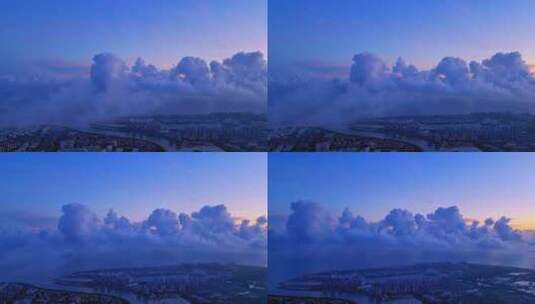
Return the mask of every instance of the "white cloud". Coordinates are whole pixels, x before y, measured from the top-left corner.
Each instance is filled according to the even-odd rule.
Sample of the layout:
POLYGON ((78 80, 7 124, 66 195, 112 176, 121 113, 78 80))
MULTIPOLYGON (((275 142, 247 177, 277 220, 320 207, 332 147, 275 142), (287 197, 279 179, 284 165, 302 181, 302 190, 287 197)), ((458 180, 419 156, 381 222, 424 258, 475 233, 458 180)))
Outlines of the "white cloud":
POLYGON ((69 204, 62 207, 63 214, 58 221, 57 229, 44 228, 40 229, 29 225, 27 220, 17 221, 18 216, 11 222, 0 224, 0 280, 25 280, 36 281, 49 279, 68 272, 91 268, 164 265, 188 262, 231 262, 249 264, 265 265, 267 257, 267 224, 263 216, 253 223, 248 220, 236 223, 224 205, 206 206, 190 215, 183 213, 177 214, 171 210, 156 209, 143 222, 133 222, 112 210, 102 219, 86 206, 78 204, 69 204))
POLYGON ((267 66, 262 53, 258 52, 246 53, 242 52, 220 62, 212 62, 208 65, 202 58, 186 57, 181 59, 177 65, 169 70, 160 70, 139 58, 132 67, 113 54, 106 53, 95 55, 87 77, 55 77, 50 73, 17 77, 6 75, 0 77, 0 125, 21 125, 47 123, 59 123, 80 124, 114 116, 136 114, 203 113, 221 111, 241 111, 265 112, 267 104, 267 66))
POLYGON ((376 55, 365 53, 355 55, 348 78, 327 79, 323 77, 278 77, 270 81, 270 119, 273 124, 325 124, 342 123, 361 118, 398 115, 441 114, 460 114, 472 112, 497 111, 535 111, 535 79, 519 52, 511 53, 498 53, 491 57, 480 62, 473 61, 468 63, 461 58, 447 57, 443 59, 432 69, 419 71, 414 65, 407 64, 401 57, 392 68, 376 55))

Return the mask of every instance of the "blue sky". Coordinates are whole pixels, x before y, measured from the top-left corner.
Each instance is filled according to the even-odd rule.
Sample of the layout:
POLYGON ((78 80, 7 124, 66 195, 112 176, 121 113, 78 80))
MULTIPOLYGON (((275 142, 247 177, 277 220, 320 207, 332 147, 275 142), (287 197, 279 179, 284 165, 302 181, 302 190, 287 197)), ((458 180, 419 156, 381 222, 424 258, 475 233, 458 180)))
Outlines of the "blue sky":
POLYGON ((0 192, 2 196, 0 200, 1 211, 27 211, 45 216, 59 216, 62 205, 72 203, 84 204, 102 216, 106 214, 109 208, 113 208, 120 214, 137 221, 142 220, 155 208, 168 208, 176 212, 190 212, 198 210, 205 205, 225 204, 232 215, 253 219, 266 213, 266 204, 267 155, 259 153, 216 154, 212 153, 195 154, 185 153, 155 154, 127 154, 121 155, 84 153, 80 154, 46 154, 31 153, 27 154, 0 154, 0 192))
POLYGON ((401 153, 391 154, 317 153, 313 154, 300 153, 288 154, 269 154, 269 214, 290 214, 289 206, 291 202, 303 199, 313 200, 323 204, 334 214, 339 215, 345 207, 349 207, 354 213, 375 221, 381 219, 391 210, 395 208, 407 209, 412 212, 429 213, 440 207, 448 207, 456 204, 466 217, 482 220, 488 217, 496 218, 503 215, 510 217, 514 227, 531 229, 535 228, 535 212, 533 180, 535 176, 535 156, 530 154, 503 153, 491 154, 468 153, 408 154, 401 153))
POLYGON ((271 69, 291 62, 311 61, 350 66, 353 54, 364 52, 375 53, 391 63, 399 56, 421 68, 430 68, 445 56, 454 56, 470 60, 479 60, 487 58, 500 51, 520 51, 528 62, 535 63, 535 50, 533 41, 529 38, 535 25, 533 14, 535 2, 528 0, 505 1, 501 0, 430 0, 356 0, 323 1, 319 0, 271 0, 269 4, 269 44, 271 69))
POLYGON ((265 0, 236 0, 230 1, 208 0, 135 0, 83 0, 79 1, 59 0, 44 1, 36 0, 21 0, 19 1, 3 1, 0 5, 0 45, 1 69, 16 69, 22 65, 37 61, 48 61, 73 64, 90 64, 92 56, 101 52, 112 52, 128 61, 132 61, 139 56, 160 67, 169 67, 177 63, 182 56, 197 56, 209 60, 226 58, 239 51, 267 51, 267 5, 265 0))

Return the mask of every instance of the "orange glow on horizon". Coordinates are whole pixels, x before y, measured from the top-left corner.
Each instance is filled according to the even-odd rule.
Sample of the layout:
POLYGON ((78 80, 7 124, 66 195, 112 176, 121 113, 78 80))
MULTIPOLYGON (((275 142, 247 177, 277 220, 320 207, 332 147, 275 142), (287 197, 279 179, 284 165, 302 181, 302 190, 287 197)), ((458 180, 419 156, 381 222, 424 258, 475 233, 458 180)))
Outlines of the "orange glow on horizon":
POLYGON ((515 229, 523 231, 531 230, 535 230, 535 219, 531 218, 527 218, 519 219, 521 218, 516 218, 511 220, 511 226, 515 229))

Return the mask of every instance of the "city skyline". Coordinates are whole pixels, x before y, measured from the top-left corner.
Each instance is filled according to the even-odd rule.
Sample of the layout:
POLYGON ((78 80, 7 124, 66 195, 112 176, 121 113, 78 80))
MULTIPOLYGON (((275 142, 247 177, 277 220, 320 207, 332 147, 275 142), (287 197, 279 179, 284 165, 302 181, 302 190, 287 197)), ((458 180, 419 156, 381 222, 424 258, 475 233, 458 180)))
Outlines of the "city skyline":
MULTIPOLYGON (((3 21, 0 31, 0 43, 4 46, 0 52, 0 143, 18 137, 23 142, 30 131, 49 125, 73 128, 89 138, 97 132, 100 141, 108 141, 113 136, 92 124, 134 116, 183 115, 208 115, 214 113, 265 113, 267 96, 267 0, 248 1, 239 0, 226 4, 215 0, 143 1, 72 1, 60 0, 48 1, 25 0, 11 3, 7 2, 0 4, 0 17, 3 21), (19 128, 28 132, 18 133, 12 128, 19 128)), ((137 150, 165 150, 160 141, 170 141, 169 146, 183 143, 184 124, 171 126, 179 129, 169 135, 168 128, 151 130, 152 142, 142 141, 133 144, 137 150)), ((212 123, 210 131, 222 136, 223 126, 212 123)), ((120 128, 113 135, 129 136, 130 128, 120 128)), ((8 150, 28 146, 19 142, 6 144, 8 150)), ((36 136, 57 136, 59 132, 37 132, 36 136)), ((234 133, 239 141, 250 142, 246 135, 234 133)), ((86 140, 81 149, 88 149, 86 140)), ((206 139, 193 138, 197 143, 206 139)), ((38 151, 48 150, 39 146, 38 151)), ((200 128, 199 124, 189 128, 200 128)))
POLYGON ((535 81, 534 0, 89 0, 0 0, 0 303, 213 304, 338 304, 535 303, 535 81))
MULTIPOLYGON (((521 144, 533 141, 531 132, 520 118, 496 122, 500 127, 485 129, 488 125, 467 115, 475 113, 533 113, 535 92, 535 45, 527 38, 535 23, 529 12, 535 8, 533 2, 522 0, 513 3, 499 0, 452 1, 392 0, 370 1, 339 1, 333 4, 319 1, 276 1, 269 1, 269 105, 270 123, 278 130, 288 126, 301 128, 320 127, 328 128, 324 135, 346 137, 336 142, 341 146, 326 149, 373 149, 376 145, 372 140, 386 138, 384 150, 406 151, 472 148, 476 150, 507 150, 506 144, 513 143, 512 151, 532 150, 521 144), (502 128, 520 130, 528 137, 519 139, 518 133, 488 134, 502 128), (439 116, 449 124, 433 124, 433 116, 439 116), (354 147, 343 139, 363 142, 363 147, 354 147), (407 147, 396 147, 398 142, 405 143, 407 147), (462 119, 455 115, 466 115, 462 119)), ((295 141, 282 130, 274 133, 275 142, 284 142, 289 150, 299 142, 306 142, 314 146, 313 138, 307 139, 307 131, 292 135, 300 138, 295 141)))
POLYGON ((269 155, 268 169, 269 259, 268 284, 272 295, 345 298, 365 302, 383 286, 387 289, 400 284, 399 294, 407 296, 438 292, 446 283, 431 287, 426 272, 418 267, 433 269, 442 266, 449 271, 468 265, 486 265, 481 267, 516 267, 531 269, 535 268, 534 250, 533 200, 535 193, 531 184, 535 159, 530 154, 500 153, 488 154, 470 153, 275 153, 269 155), (424 286, 422 290, 408 292, 403 286, 424 286), (378 276, 366 277, 365 272, 377 270, 378 276))

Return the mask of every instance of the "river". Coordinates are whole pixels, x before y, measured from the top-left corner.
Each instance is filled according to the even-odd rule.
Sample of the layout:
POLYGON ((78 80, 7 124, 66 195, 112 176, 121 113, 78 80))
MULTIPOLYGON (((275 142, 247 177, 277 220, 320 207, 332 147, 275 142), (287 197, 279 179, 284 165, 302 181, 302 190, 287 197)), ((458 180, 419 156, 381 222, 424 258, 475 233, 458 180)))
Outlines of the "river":
POLYGON ((406 137, 408 136, 401 137, 387 134, 382 132, 367 128, 354 129, 347 126, 331 126, 329 127, 325 127, 325 129, 332 131, 350 135, 356 135, 360 136, 399 141, 414 145, 418 147, 423 151, 434 151, 447 152, 452 151, 473 152, 477 152, 481 150, 473 146, 465 147, 457 147, 450 149, 438 149, 433 145, 426 141, 422 139, 414 137, 406 137))
POLYGON ((92 293, 108 295, 118 297, 126 300, 132 304, 190 304, 190 302, 180 297, 175 298, 171 299, 151 300, 146 300, 140 298, 134 294, 129 292, 106 291, 98 290, 92 288, 86 287, 80 287, 60 285, 52 282, 50 283, 32 284, 38 287, 49 289, 58 290, 63 290, 77 292, 92 293))
POLYGON ((413 297, 409 296, 401 298, 382 301, 379 302, 366 295, 362 293, 326 293, 318 291, 292 290, 286 290, 278 288, 271 292, 270 291, 270 295, 289 296, 305 297, 322 298, 326 298, 341 299, 346 300, 353 301, 357 304, 420 304, 422 302, 413 297))

